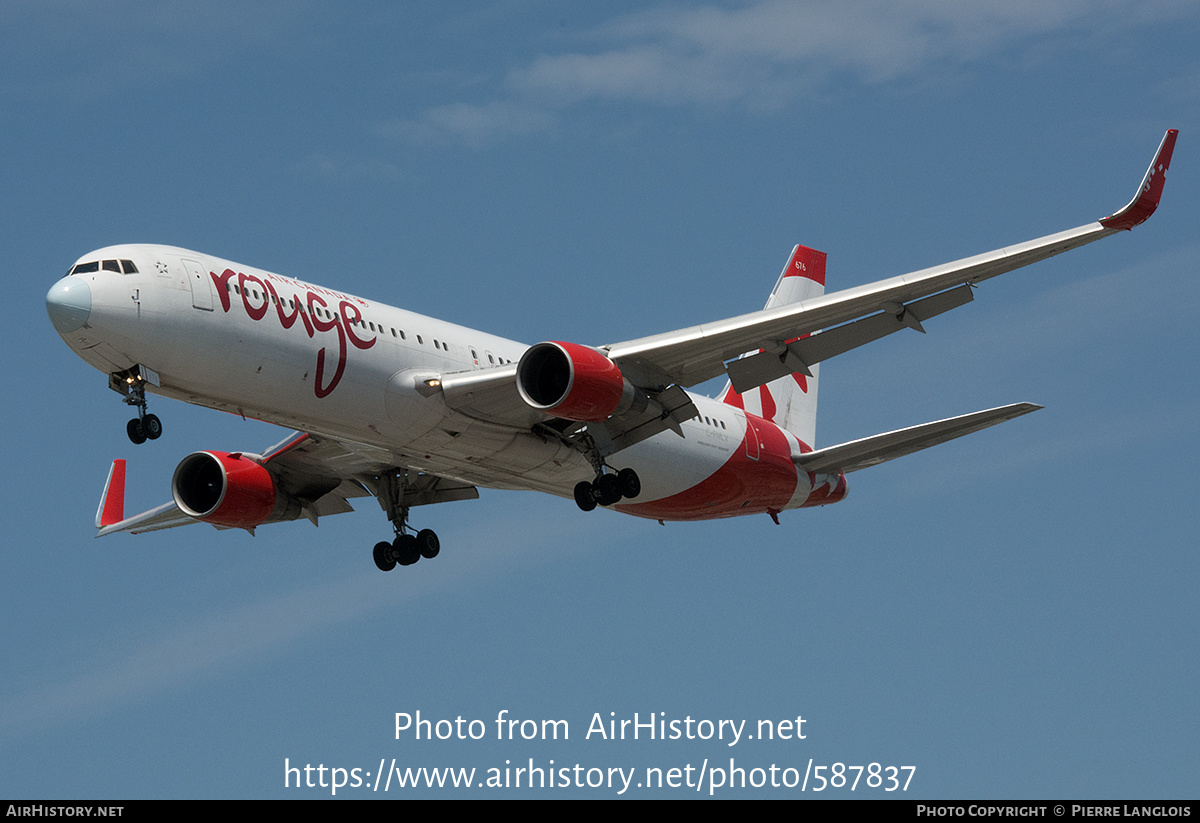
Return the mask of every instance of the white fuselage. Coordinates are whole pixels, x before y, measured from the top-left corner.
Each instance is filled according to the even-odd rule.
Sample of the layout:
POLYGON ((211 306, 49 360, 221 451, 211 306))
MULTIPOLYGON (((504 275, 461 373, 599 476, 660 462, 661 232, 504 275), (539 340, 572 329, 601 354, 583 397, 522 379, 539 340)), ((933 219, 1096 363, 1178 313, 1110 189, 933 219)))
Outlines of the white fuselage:
MULTIPOLYGON (((86 284, 91 306, 81 327, 58 333, 83 360, 109 375, 143 364, 158 375, 151 392, 362 445, 401 466, 494 488, 533 489, 570 498, 574 484, 595 475, 585 456, 562 441, 458 413, 447 406, 439 392, 417 391, 417 385, 432 377, 517 362, 528 345, 206 255, 169 246, 125 245, 96 250, 79 261, 133 260, 137 273, 105 270, 68 275, 86 284)), ((797 473, 791 457, 809 449, 791 433, 742 410, 707 397, 692 396, 700 415, 682 424, 683 437, 668 430, 617 453, 615 462, 636 469, 643 486, 638 498, 615 507, 635 515, 665 519, 703 519, 829 503, 845 494, 844 477, 797 473)))

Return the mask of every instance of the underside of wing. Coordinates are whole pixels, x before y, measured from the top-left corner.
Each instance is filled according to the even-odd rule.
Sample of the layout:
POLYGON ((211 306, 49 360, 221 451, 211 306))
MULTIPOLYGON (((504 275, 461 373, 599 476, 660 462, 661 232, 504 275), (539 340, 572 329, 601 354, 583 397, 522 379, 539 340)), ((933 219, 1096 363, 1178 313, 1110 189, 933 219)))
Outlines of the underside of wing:
POLYGON ((196 452, 182 460, 172 481, 172 501, 127 519, 123 516, 125 475, 124 461, 114 461, 96 517, 97 537, 120 532, 139 533, 204 522, 219 528, 243 528, 253 532, 258 525, 305 518, 317 525, 321 517, 353 511, 350 499, 376 496, 389 515, 400 508, 479 497, 476 487, 463 481, 412 471, 395 464, 389 453, 372 447, 298 431, 263 454, 196 452), (196 501, 211 494, 211 504, 196 501))
POLYGON ((611 408, 593 397, 596 393, 584 388, 584 401, 552 402, 560 395, 571 395, 575 382, 584 383, 574 361, 569 360, 573 351, 582 350, 597 359, 608 361, 598 350, 561 343, 543 343, 530 349, 520 363, 485 369, 443 374, 429 388, 440 390, 447 407, 467 416, 561 440, 579 447, 585 437, 604 457, 668 429, 680 432, 682 423, 698 413, 690 397, 677 385, 643 388, 632 384, 618 371, 602 379, 611 381, 600 394, 612 399, 611 408), (527 386, 538 382, 538 372, 543 383, 550 385, 551 402, 538 403, 527 386))

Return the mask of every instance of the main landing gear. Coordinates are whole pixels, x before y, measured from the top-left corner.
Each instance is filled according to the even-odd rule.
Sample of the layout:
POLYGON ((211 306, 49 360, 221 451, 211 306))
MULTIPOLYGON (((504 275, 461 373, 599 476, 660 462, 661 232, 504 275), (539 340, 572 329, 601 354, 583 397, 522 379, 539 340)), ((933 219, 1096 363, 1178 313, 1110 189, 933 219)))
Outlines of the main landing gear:
POLYGON ((389 474, 379 478, 379 498, 395 531, 395 539, 390 542, 382 541, 376 544, 373 551, 373 558, 377 568, 385 572, 393 570, 397 565, 406 566, 412 565, 422 558, 431 559, 440 553, 440 542, 435 532, 429 529, 414 531, 408 525, 409 506, 404 504, 406 481, 398 474, 389 474))
POLYGON ((615 473, 599 474, 594 482, 580 481, 574 488, 574 500, 582 511, 593 511, 598 505, 610 506, 623 499, 634 499, 641 493, 641 483, 637 474, 632 468, 625 468, 615 473))
POLYGON ((414 534, 401 531, 398 525, 396 538, 391 542, 380 542, 375 545, 373 555, 376 566, 383 572, 391 571, 398 565, 405 566, 412 565, 423 557, 431 559, 440 552, 440 542, 435 532, 429 529, 423 529, 414 534))
POLYGON ((134 444, 140 444, 148 440, 156 440, 161 436, 163 428, 161 421, 156 415, 147 413, 147 404, 144 379, 135 369, 133 373, 116 376, 122 378, 126 396, 124 402, 137 408, 138 417, 127 421, 127 435, 134 444))

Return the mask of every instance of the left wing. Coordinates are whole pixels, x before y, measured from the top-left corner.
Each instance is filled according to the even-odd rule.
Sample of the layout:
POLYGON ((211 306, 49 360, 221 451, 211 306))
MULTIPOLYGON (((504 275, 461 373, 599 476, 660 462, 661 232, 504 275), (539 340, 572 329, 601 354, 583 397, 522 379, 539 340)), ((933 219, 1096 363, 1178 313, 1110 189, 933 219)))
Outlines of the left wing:
POLYGON ((624 374, 637 386, 694 385, 727 372, 739 392, 804 369, 822 360, 908 326, 923 331, 919 321, 970 301, 970 287, 982 281, 1126 230, 1147 220, 1158 206, 1178 131, 1168 129, 1132 201, 1116 213, 1083 226, 964 259, 788 305, 604 347, 624 374), (760 349, 759 353, 728 363, 732 358, 760 349))
MULTIPOLYGON (((907 327, 924 332, 922 321, 971 301, 973 286, 985 280, 1131 228, 1148 219, 1158 206, 1178 131, 1167 130, 1133 199, 1122 209, 1095 222, 1016 245, 850 289, 702 325, 591 349, 620 369, 615 381, 600 380, 591 386, 623 394, 609 416, 574 417, 551 408, 532 406, 519 387, 531 352, 568 344, 544 343, 529 350, 518 364, 432 376, 416 388, 428 394, 441 392, 447 406, 467 416, 559 437, 579 447, 582 437, 590 438, 602 456, 669 428, 679 432, 679 424, 698 413, 683 388, 726 374, 738 393, 793 373, 808 373, 811 365, 907 327)), ((570 391, 577 379, 572 362, 555 378, 570 391)))
MULTIPOLYGON (((296 431, 262 455, 239 453, 225 456, 233 461, 247 461, 262 467, 269 473, 278 501, 270 518, 263 522, 277 522, 305 517, 316 525, 320 517, 354 510, 349 499, 376 496, 384 508, 397 505, 410 506, 477 498, 478 490, 468 483, 435 475, 413 472, 394 464, 389 453, 358 444, 296 431)), ((112 466, 96 516, 97 537, 120 532, 135 534, 207 521, 189 514, 180 507, 173 480, 174 500, 132 517, 124 518, 125 460, 115 460, 112 466)), ((257 524, 232 526, 214 522, 217 528, 245 528, 252 533, 257 524)))

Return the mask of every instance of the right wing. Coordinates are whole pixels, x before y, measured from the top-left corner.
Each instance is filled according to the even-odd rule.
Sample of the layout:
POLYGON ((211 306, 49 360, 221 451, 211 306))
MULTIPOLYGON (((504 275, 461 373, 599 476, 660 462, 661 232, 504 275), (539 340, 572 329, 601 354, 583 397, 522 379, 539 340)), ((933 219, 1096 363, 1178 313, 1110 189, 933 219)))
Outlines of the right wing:
MULTIPOLYGON (((301 432, 296 432, 261 455, 242 454, 238 456, 263 466, 270 474, 277 491, 296 504, 280 521, 306 517, 316 525, 320 517, 353 511, 349 499, 376 496, 386 510, 398 505, 407 507, 479 497, 475 486, 460 480, 411 471, 393 464, 387 453, 359 444, 301 432)), ((96 516, 97 537, 120 532, 139 533, 204 522, 182 510, 174 500, 132 517, 124 518, 125 460, 115 460, 112 466, 96 516)), ((253 533, 254 526, 242 526, 253 533)))

